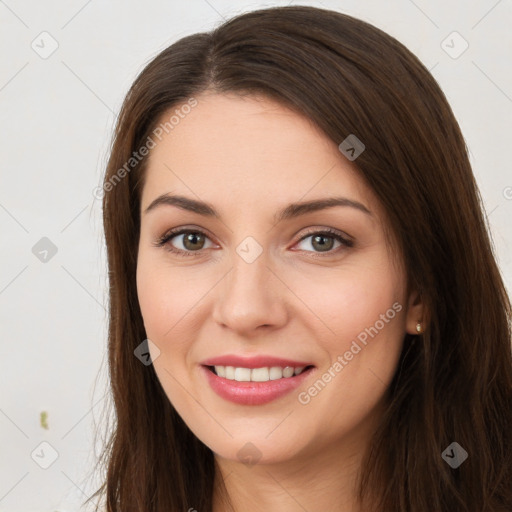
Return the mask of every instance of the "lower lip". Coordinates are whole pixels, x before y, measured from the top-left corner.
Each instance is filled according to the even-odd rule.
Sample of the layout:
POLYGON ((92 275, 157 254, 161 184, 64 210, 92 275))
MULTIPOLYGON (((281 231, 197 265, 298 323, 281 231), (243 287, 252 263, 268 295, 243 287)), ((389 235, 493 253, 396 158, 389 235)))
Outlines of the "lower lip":
POLYGON ((264 382, 257 382, 247 381, 241 382, 220 377, 214 373, 205 366, 200 366, 207 379, 212 389, 221 397, 232 402, 243 405, 260 405, 268 403, 281 397, 296 389, 312 372, 316 368, 312 367, 298 375, 293 377, 271 380, 264 382))

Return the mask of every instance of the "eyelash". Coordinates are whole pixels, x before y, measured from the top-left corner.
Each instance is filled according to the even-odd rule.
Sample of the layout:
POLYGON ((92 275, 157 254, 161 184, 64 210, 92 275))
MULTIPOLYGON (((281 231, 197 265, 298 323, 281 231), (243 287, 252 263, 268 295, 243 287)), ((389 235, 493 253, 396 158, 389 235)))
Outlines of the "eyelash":
MULTIPOLYGON (((190 234, 201 234, 208 238, 207 234, 202 231, 197 229, 181 228, 176 228, 167 232, 154 242, 154 246, 159 247, 163 247, 170 252, 180 256, 194 257, 201 255, 203 249, 196 251, 185 251, 176 248, 169 243, 176 236, 187 233, 190 234)), ((311 231, 305 234, 297 243, 299 243, 308 238, 314 235, 327 235, 327 237, 331 237, 340 242, 342 245, 336 249, 331 250, 324 253, 312 251, 304 251, 310 253, 311 252, 321 257, 325 254, 325 255, 329 256, 334 254, 343 247, 353 247, 354 243, 352 240, 343 237, 338 231, 328 228, 318 231, 311 231)))

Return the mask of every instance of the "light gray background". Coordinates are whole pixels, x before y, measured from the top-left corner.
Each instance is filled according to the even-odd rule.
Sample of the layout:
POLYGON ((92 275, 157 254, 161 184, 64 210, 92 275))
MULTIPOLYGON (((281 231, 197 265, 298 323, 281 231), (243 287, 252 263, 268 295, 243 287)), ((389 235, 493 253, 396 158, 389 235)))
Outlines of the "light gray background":
MULTIPOLYGON (((93 429, 105 404, 107 304, 106 263, 101 222, 101 203, 92 192, 100 184, 115 118, 127 89, 146 63, 168 45, 186 35, 210 29, 235 14, 265 6, 299 4, 295 2, 258 2, 218 0, 164 1, 41 1, 0 0, 0 124, 2 131, 0 139, 0 255, 0 511, 18 512, 75 511, 91 492, 94 481, 85 480, 95 459, 93 429), (37 253, 45 236, 56 246, 56 254, 37 253), (47 470, 39 465, 51 462, 53 449, 59 456, 47 470), (46 410, 48 430, 41 426, 40 414, 46 410), (56 51, 47 57, 52 45, 58 43, 56 51)), ((499 261, 509 291, 512 287, 511 243, 512 179, 509 160, 512 104, 512 0, 449 1, 445 0, 337 1, 324 0, 301 3, 337 10, 364 19, 399 39, 430 69, 448 97, 465 137, 490 223, 499 261)))

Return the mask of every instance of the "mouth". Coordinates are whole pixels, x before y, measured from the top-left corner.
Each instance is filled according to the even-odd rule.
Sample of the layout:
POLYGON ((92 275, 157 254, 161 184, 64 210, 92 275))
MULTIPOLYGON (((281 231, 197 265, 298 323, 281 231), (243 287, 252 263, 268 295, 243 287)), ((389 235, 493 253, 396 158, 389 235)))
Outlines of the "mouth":
POLYGON ((288 366, 282 366, 256 367, 252 368, 218 365, 209 365, 201 364, 200 368, 205 379, 211 390, 215 392, 220 398, 238 405, 248 405, 252 406, 263 405, 280 398, 284 399, 300 386, 304 384, 317 370, 314 365, 288 366))
POLYGON ((299 366, 295 367, 291 366, 277 366, 253 368, 240 367, 217 365, 204 365, 209 371, 222 378, 239 382, 265 382, 283 379, 289 379, 298 376, 314 367, 313 365, 299 366))

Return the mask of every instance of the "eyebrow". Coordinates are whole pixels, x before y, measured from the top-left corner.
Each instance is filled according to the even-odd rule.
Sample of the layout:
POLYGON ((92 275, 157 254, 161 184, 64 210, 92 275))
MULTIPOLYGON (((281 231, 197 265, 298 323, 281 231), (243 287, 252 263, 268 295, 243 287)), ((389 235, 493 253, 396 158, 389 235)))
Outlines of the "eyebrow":
MULTIPOLYGON (((360 202, 343 197, 331 197, 333 198, 318 199, 305 202, 291 203, 282 210, 274 215, 274 219, 276 223, 282 221, 298 217, 310 213, 338 206, 351 207, 371 216, 372 214, 369 209, 360 202)), ((183 210, 190 211, 208 217, 212 217, 220 220, 221 216, 213 206, 205 202, 178 195, 163 194, 154 199, 144 212, 145 215, 159 206, 165 205, 169 205, 177 207, 183 210)))

